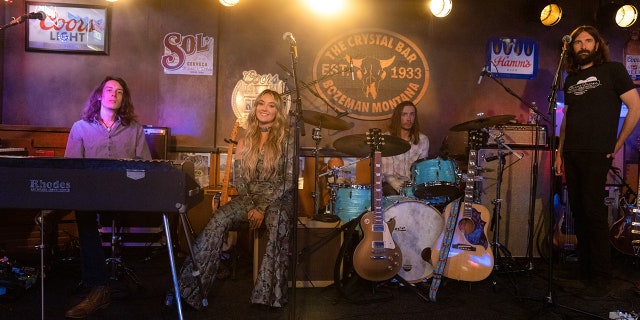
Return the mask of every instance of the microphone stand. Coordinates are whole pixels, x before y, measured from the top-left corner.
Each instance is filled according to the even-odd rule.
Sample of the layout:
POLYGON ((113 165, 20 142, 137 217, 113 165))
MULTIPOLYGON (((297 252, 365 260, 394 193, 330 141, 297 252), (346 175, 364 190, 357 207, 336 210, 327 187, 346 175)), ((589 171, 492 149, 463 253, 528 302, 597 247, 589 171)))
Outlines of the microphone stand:
POLYGON ((15 18, 12 20, 7 24, 0 26, 0 30, 2 30, 16 25, 20 24, 28 19, 27 16, 28 15, 22 15, 22 16, 15 18))
MULTIPOLYGON (((294 147, 293 172, 295 179, 294 184, 297 186, 297 176, 299 173, 300 161, 299 157, 300 143, 300 134, 305 135, 304 130, 304 122, 302 121, 302 110, 300 94, 298 83, 297 69, 298 59, 297 49, 295 40, 290 41, 290 52, 292 68, 292 75, 294 80, 296 96, 295 103, 295 107, 293 111, 290 110, 290 118, 293 119, 294 131, 294 147)), ((290 275, 292 283, 290 298, 291 304, 289 311, 289 319, 296 319, 296 282, 297 254, 290 254, 290 275)), ((297 251, 297 237, 298 197, 297 187, 293 195, 294 214, 291 218, 290 229, 291 247, 288 251, 292 252, 297 251)))
MULTIPOLYGON (((533 270, 533 266, 532 262, 533 256, 533 233, 535 221, 535 203, 537 192, 537 185, 539 149, 539 132, 540 128, 538 124, 539 121, 536 121, 535 129, 534 156, 533 161, 531 166, 529 210, 529 228, 528 232, 527 255, 528 260, 525 268, 528 270, 533 270)), ((503 87, 505 91, 520 101, 536 114, 537 119, 542 118, 548 123, 549 119, 539 111, 536 107, 519 96, 509 88, 501 81, 493 76, 491 72, 485 70, 482 74, 487 76, 503 87)))

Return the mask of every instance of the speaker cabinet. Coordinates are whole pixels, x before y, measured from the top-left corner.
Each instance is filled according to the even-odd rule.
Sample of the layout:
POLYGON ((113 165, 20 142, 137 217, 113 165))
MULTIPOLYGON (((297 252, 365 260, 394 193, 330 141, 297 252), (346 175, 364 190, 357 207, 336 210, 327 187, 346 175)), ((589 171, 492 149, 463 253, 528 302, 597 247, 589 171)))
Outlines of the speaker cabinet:
MULTIPOLYGON (((323 222, 314 220, 310 220, 304 217, 299 217, 297 239, 297 249, 295 253, 298 257, 296 273, 296 287, 324 287, 334 283, 334 278, 333 273, 338 255, 343 239, 343 233, 338 229, 342 222, 323 222)), ((258 269, 262 261, 264 255, 267 238, 264 227, 255 233, 253 275, 254 283, 257 278, 258 269)))
POLYGON ((509 250, 514 257, 528 257, 527 251, 530 231, 533 236, 532 256, 541 256, 536 247, 536 241, 544 237, 538 237, 538 232, 547 232, 542 226, 544 216, 549 214, 550 184, 550 152, 546 150, 538 150, 538 158, 537 183, 535 197, 533 222, 530 222, 530 212, 532 189, 532 175, 535 152, 531 149, 514 150, 521 158, 514 154, 505 155, 505 164, 500 187, 500 196, 497 197, 498 160, 492 160, 498 153, 498 149, 479 149, 477 165, 482 169, 480 175, 482 179, 476 184, 481 203, 491 212, 493 218, 495 211, 494 200, 500 200, 499 229, 496 229, 494 218, 489 224, 490 239, 493 239, 493 233, 498 230, 498 242, 509 250))
POLYGON ((144 126, 144 131, 146 139, 148 145, 153 159, 167 159, 168 140, 170 135, 168 127, 162 127, 144 126))

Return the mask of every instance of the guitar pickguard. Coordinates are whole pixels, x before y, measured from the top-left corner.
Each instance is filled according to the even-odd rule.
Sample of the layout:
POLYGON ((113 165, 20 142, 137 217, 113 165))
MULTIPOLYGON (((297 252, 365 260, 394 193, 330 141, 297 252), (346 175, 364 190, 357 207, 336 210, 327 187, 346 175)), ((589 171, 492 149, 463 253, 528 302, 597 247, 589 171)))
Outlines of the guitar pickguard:
MULTIPOLYGON (((486 224, 486 222, 482 220, 481 213, 473 207, 472 212, 472 216, 471 220, 475 227, 472 232, 464 235, 469 244, 482 246, 486 250, 488 247, 488 241, 486 236, 484 232, 484 228, 486 224)), ((453 244, 454 246, 457 244, 453 244)))

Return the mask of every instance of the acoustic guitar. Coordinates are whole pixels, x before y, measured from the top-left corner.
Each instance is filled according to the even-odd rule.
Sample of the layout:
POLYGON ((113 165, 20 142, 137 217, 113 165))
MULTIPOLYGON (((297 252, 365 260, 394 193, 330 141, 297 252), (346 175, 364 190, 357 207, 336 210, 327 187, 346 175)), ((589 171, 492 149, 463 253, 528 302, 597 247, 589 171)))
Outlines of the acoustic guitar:
MULTIPOLYGON (((477 154, 476 150, 470 149, 469 154, 469 160, 464 199, 464 205, 457 210, 463 209, 463 212, 458 212, 456 227, 453 233, 444 269, 442 275, 449 278, 464 281, 479 281, 488 277, 492 271, 494 262, 493 254, 487 238, 487 222, 490 218, 489 209, 473 202, 477 154)), ((446 234, 446 227, 432 251, 432 261, 438 261, 440 253, 444 249, 443 245, 446 234)), ((452 202, 444 209, 445 221, 447 221, 451 215, 452 202)))
MULTIPOLYGON (((225 171, 223 179, 223 184, 219 199, 216 201, 216 197, 211 201, 214 214, 218 207, 227 203, 230 199, 230 195, 237 195, 235 188, 230 187, 230 180, 232 168, 233 153, 236 143, 239 125, 239 121, 237 119, 234 124, 230 138, 224 140, 230 144, 228 146, 225 167, 225 171)), ((231 247, 237 243, 237 231, 229 231, 222 248, 223 251, 228 251, 231 247)))
POLYGON ((229 200, 230 195, 238 195, 234 188, 230 193, 230 179, 232 168, 233 151, 237 142, 236 142, 239 125, 239 121, 237 119, 234 124, 230 139, 226 140, 229 144, 227 149, 227 153, 225 167, 225 173, 223 179, 223 185, 219 204, 220 206, 226 204, 229 200))
POLYGON ((388 225, 385 221, 382 206, 382 179, 381 148, 383 143, 379 128, 372 128, 367 133, 367 143, 371 146, 373 155, 372 168, 372 180, 373 184, 372 193, 372 197, 373 211, 369 211, 363 214, 360 221, 360 226, 363 232, 363 238, 358 244, 355 249, 353 257, 354 269, 358 275, 364 279, 371 281, 382 281, 390 279, 397 274, 401 267, 402 261, 402 252, 393 239, 391 233, 395 225, 395 220, 391 219, 388 225))

